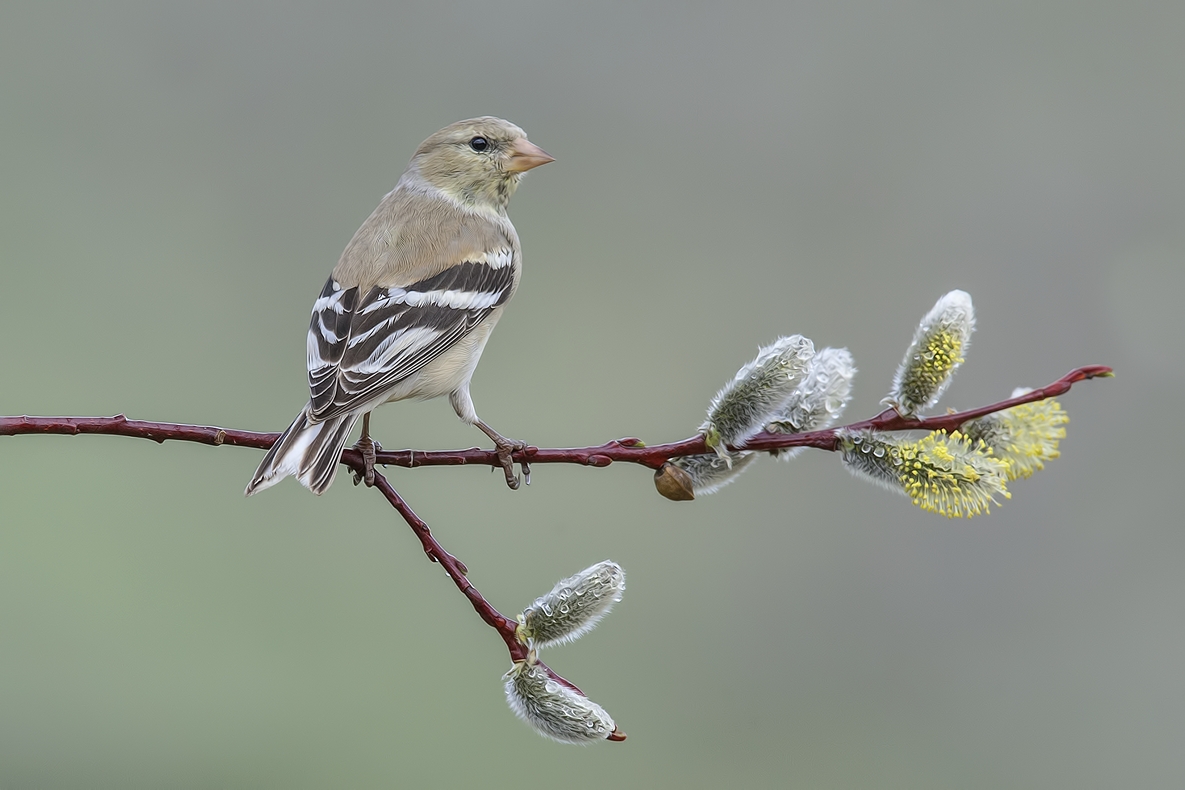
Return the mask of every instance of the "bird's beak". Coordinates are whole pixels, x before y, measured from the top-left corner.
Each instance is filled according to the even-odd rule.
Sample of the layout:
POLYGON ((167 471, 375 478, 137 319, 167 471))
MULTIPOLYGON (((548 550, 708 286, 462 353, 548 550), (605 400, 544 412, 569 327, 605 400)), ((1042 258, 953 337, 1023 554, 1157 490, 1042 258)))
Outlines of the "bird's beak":
POLYGON ((512 153, 505 169, 510 172, 521 173, 542 165, 555 161, 555 158, 548 154, 542 149, 530 142, 525 138, 518 138, 511 146, 512 153))

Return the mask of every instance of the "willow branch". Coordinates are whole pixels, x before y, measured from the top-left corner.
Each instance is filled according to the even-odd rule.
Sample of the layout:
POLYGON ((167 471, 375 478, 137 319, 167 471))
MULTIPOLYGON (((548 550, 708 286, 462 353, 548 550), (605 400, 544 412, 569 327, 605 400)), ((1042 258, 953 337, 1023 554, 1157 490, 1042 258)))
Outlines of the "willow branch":
MULTIPOLYGON (((835 452, 841 431, 871 428, 882 431, 933 430, 953 431, 969 420, 1019 405, 1062 395, 1079 381, 1111 375, 1111 367, 1096 365, 1076 368, 1052 383, 1019 396, 974 409, 930 417, 904 417, 889 409, 870 419, 837 428, 799 434, 760 433, 746 442, 745 450, 766 450, 805 446, 835 452)), ((86 434, 114 435, 150 439, 159 443, 169 440, 268 449, 280 435, 205 426, 128 420, 123 414, 112 417, 0 417, 0 435, 47 434, 71 435, 86 434)), ((697 435, 678 442, 648 446, 634 438, 619 439, 597 446, 574 448, 540 448, 532 446, 514 454, 515 462, 527 461, 531 464, 564 463, 604 468, 614 462, 633 463, 656 469, 672 458, 709 452, 703 437, 697 435)), ((477 448, 435 451, 406 450, 378 452, 378 464, 407 468, 474 465, 501 467, 496 451, 477 448)), ((341 462, 352 467, 351 450, 345 450, 341 462)))
MULTIPOLYGON (((462 594, 466 596, 481 619, 496 631, 506 644, 512 661, 525 660, 527 651, 516 636, 517 620, 506 617, 494 608, 468 580, 468 568, 457 558, 445 550, 433 535, 427 523, 418 516, 381 473, 375 471, 374 486, 407 523, 421 543, 425 553, 430 560, 441 565, 462 594)), ((355 471, 361 473, 363 466, 360 454, 350 450, 352 457, 345 462, 355 471)))
POLYGON ((745 450, 766 450, 802 446, 832 451, 837 451, 839 437, 843 432, 870 429, 884 432, 921 430, 954 432, 968 421, 1017 406, 1059 396, 1069 391, 1074 384, 1089 379, 1113 376, 1111 367, 1096 365, 1076 368, 1054 382, 1021 395, 978 408, 930 417, 904 417, 891 408, 870 419, 831 429, 794 435, 762 433, 746 442, 745 450))

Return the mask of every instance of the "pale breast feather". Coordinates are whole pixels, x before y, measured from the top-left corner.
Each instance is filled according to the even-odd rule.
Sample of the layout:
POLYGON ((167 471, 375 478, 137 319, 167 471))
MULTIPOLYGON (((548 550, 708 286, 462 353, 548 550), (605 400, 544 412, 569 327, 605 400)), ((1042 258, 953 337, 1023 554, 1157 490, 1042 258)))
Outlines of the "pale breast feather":
POLYGON ((403 287, 374 287, 360 299, 356 288, 345 288, 330 278, 314 306, 308 339, 308 367, 313 419, 322 420, 343 414, 375 399, 455 345, 495 309, 510 299, 514 286, 515 267, 505 264, 497 253, 481 256, 481 262, 465 261, 428 278, 403 287))

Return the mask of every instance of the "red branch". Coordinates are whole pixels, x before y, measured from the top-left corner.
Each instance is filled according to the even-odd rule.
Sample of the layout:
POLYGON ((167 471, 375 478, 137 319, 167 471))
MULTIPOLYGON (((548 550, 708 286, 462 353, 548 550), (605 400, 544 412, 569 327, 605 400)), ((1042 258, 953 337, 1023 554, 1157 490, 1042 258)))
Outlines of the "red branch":
POLYGON ((838 450, 838 437, 841 431, 853 431, 871 429, 882 431, 911 431, 916 430, 953 432, 968 421, 1017 406, 1059 396, 1070 390, 1075 383, 1094 378, 1113 376, 1111 367, 1094 365, 1076 368, 1052 383, 1019 396, 974 409, 930 417, 904 417, 891 408, 873 418, 838 428, 795 435, 762 433, 746 442, 745 449, 766 450, 798 446, 805 446, 832 451, 838 450))
MULTIPOLYGON (((375 470, 375 486, 407 523, 420 541, 426 554, 431 561, 440 563, 460 591, 466 596, 481 619, 496 631, 506 644, 512 661, 521 661, 527 658, 527 648, 519 642, 516 634, 517 620, 506 617, 496 610, 467 579, 468 569, 462 562, 445 550, 432 534, 428 524, 417 515, 383 475, 375 470)), ((355 471, 361 473, 363 467, 360 454, 351 453, 358 456, 356 461, 352 458, 347 461, 355 471)))
MULTIPOLYGON (((835 451, 840 431, 872 428, 883 431, 926 430, 955 430, 966 421, 1019 405, 1061 395, 1082 380, 1111 375, 1111 368, 1104 366, 1079 367, 1050 384, 1020 396, 975 409, 931 417, 902 417, 890 408, 873 418, 838 428, 793 435, 761 433, 749 440, 743 449, 764 450, 803 446, 835 451)), ((43 434, 102 434, 144 438, 159 442, 170 440, 189 441, 212 445, 229 445, 268 449, 279 435, 275 433, 261 433, 213 427, 127 420, 122 414, 107 418, 79 417, 0 417, 0 435, 43 434)), ((708 452, 703 436, 697 435, 678 442, 649 446, 634 438, 611 441, 599 446, 576 448, 540 448, 532 446, 514 454, 515 460, 532 463, 566 463, 597 467, 607 466, 614 462, 629 462, 656 469, 671 458, 708 452)), ((407 450, 377 453, 379 465, 406 467, 478 465, 500 467, 496 451, 477 448, 459 450, 433 451, 407 450)), ((342 462, 351 466, 348 450, 343 452, 342 462)))
MULTIPOLYGON (((743 449, 764 450, 806 446, 835 452, 842 431, 872 429, 883 431, 940 430, 954 431, 969 420, 1016 406, 1061 395, 1079 381, 1111 375, 1111 368, 1103 366, 1078 367, 1053 383, 1025 394, 975 409, 931 417, 903 417, 891 408, 870 419, 837 428, 794 435, 761 433, 749 440, 743 449)), ((159 443, 169 440, 268 449, 280 435, 203 426, 127 420, 123 414, 112 417, 0 417, 0 436, 30 434, 101 434, 150 439, 159 443)), ((384 476, 375 471, 375 486, 417 535, 427 556, 443 568, 485 623, 496 630, 505 643, 513 662, 527 659, 527 649, 516 637, 517 621, 498 612, 467 579, 468 568, 439 544, 428 526, 399 495, 384 476)), ((620 439, 593 447, 553 449, 530 447, 515 454, 515 461, 534 463, 569 463, 602 468, 614 462, 629 462, 656 469, 671 458, 709 452, 703 436, 699 435, 677 442, 646 447, 639 439, 620 439)), ((464 450, 379 452, 378 464, 405 467, 475 465, 501 466, 495 451, 475 448, 464 450)), ((357 472, 362 470, 362 457, 356 450, 345 449, 340 462, 357 472)), ((539 662, 552 678, 582 694, 578 688, 539 662)), ((626 736, 615 729, 608 740, 624 740, 626 736)))

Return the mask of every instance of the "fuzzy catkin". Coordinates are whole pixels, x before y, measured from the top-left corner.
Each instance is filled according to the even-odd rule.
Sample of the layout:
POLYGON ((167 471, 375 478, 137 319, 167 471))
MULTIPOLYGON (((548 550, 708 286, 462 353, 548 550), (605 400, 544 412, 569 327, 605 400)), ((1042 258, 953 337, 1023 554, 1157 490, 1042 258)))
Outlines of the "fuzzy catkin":
POLYGON ((867 430, 842 433, 840 445, 843 463, 852 473, 909 497, 913 503, 924 510, 955 518, 989 513, 991 504, 999 504, 995 497, 1011 498, 1006 486, 1008 462, 993 456, 990 448, 957 432, 947 435, 945 431, 937 431, 915 441, 867 430))
POLYGON ((540 597, 519 616, 519 637, 537 649, 573 641, 593 629, 596 625, 622 597, 625 587, 625 572, 617 563, 606 560, 560 581, 546 594, 540 597))
POLYGON ((699 428, 710 446, 722 455, 724 445, 739 446, 756 434, 783 408, 805 376, 810 362, 814 355, 814 347, 811 340, 800 335, 779 338, 773 343, 760 349, 756 358, 742 367, 711 401, 707 419, 699 428))
POLYGON ((970 295, 960 290, 954 290, 940 298, 919 324, 909 347, 895 374, 891 390, 884 402, 892 404, 902 415, 913 415, 935 405, 949 385, 954 373, 964 360, 975 325, 974 309, 970 295))
POLYGON ((516 715, 530 725, 540 734, 560 742, 583 745, 608 738, 615 729, 614 721, 604 709, 584 696, 556 681, 538 664, 529 659, 515 664, 505 677, 505 690, 508 703, 516 715))
POLYGON ((757 454, 753 452, 729 452, 724 456, 717 454, 700 454, 673 458, 670 463, 687 472, 691 479, 694 495, 698 496, 712 494, 734 481, 757 458, 757 454))
MULTIPOLYGON (((853 381, 856 371, 851 353, 845 348, 827 347, 817 352, 808 367, 808 372, 786 404, 765 429, 773 433, 796 434, 829 428, 837 422, 850 401, 853 381)), ((805 448, 798 447, 770 451, 777 457, 787 460, 800 454, 805 448)))
MULTIPOLYGON (((1008 479, 1013 480, 1029 477, 1037 471, 1043 469, 1045 461, 1060 457, 1059 442, 1067 434, 1064 426, 1070 419, 1057 400, 1049 398, 1037 402, 1025 404, 969 421, 961 427, 962 434, 991 446, 995 455, 1008 462, 1008 479)), ((1028 388, 1016 388, 1010 397, 1017 397, 1032 391, 1028 388)))

